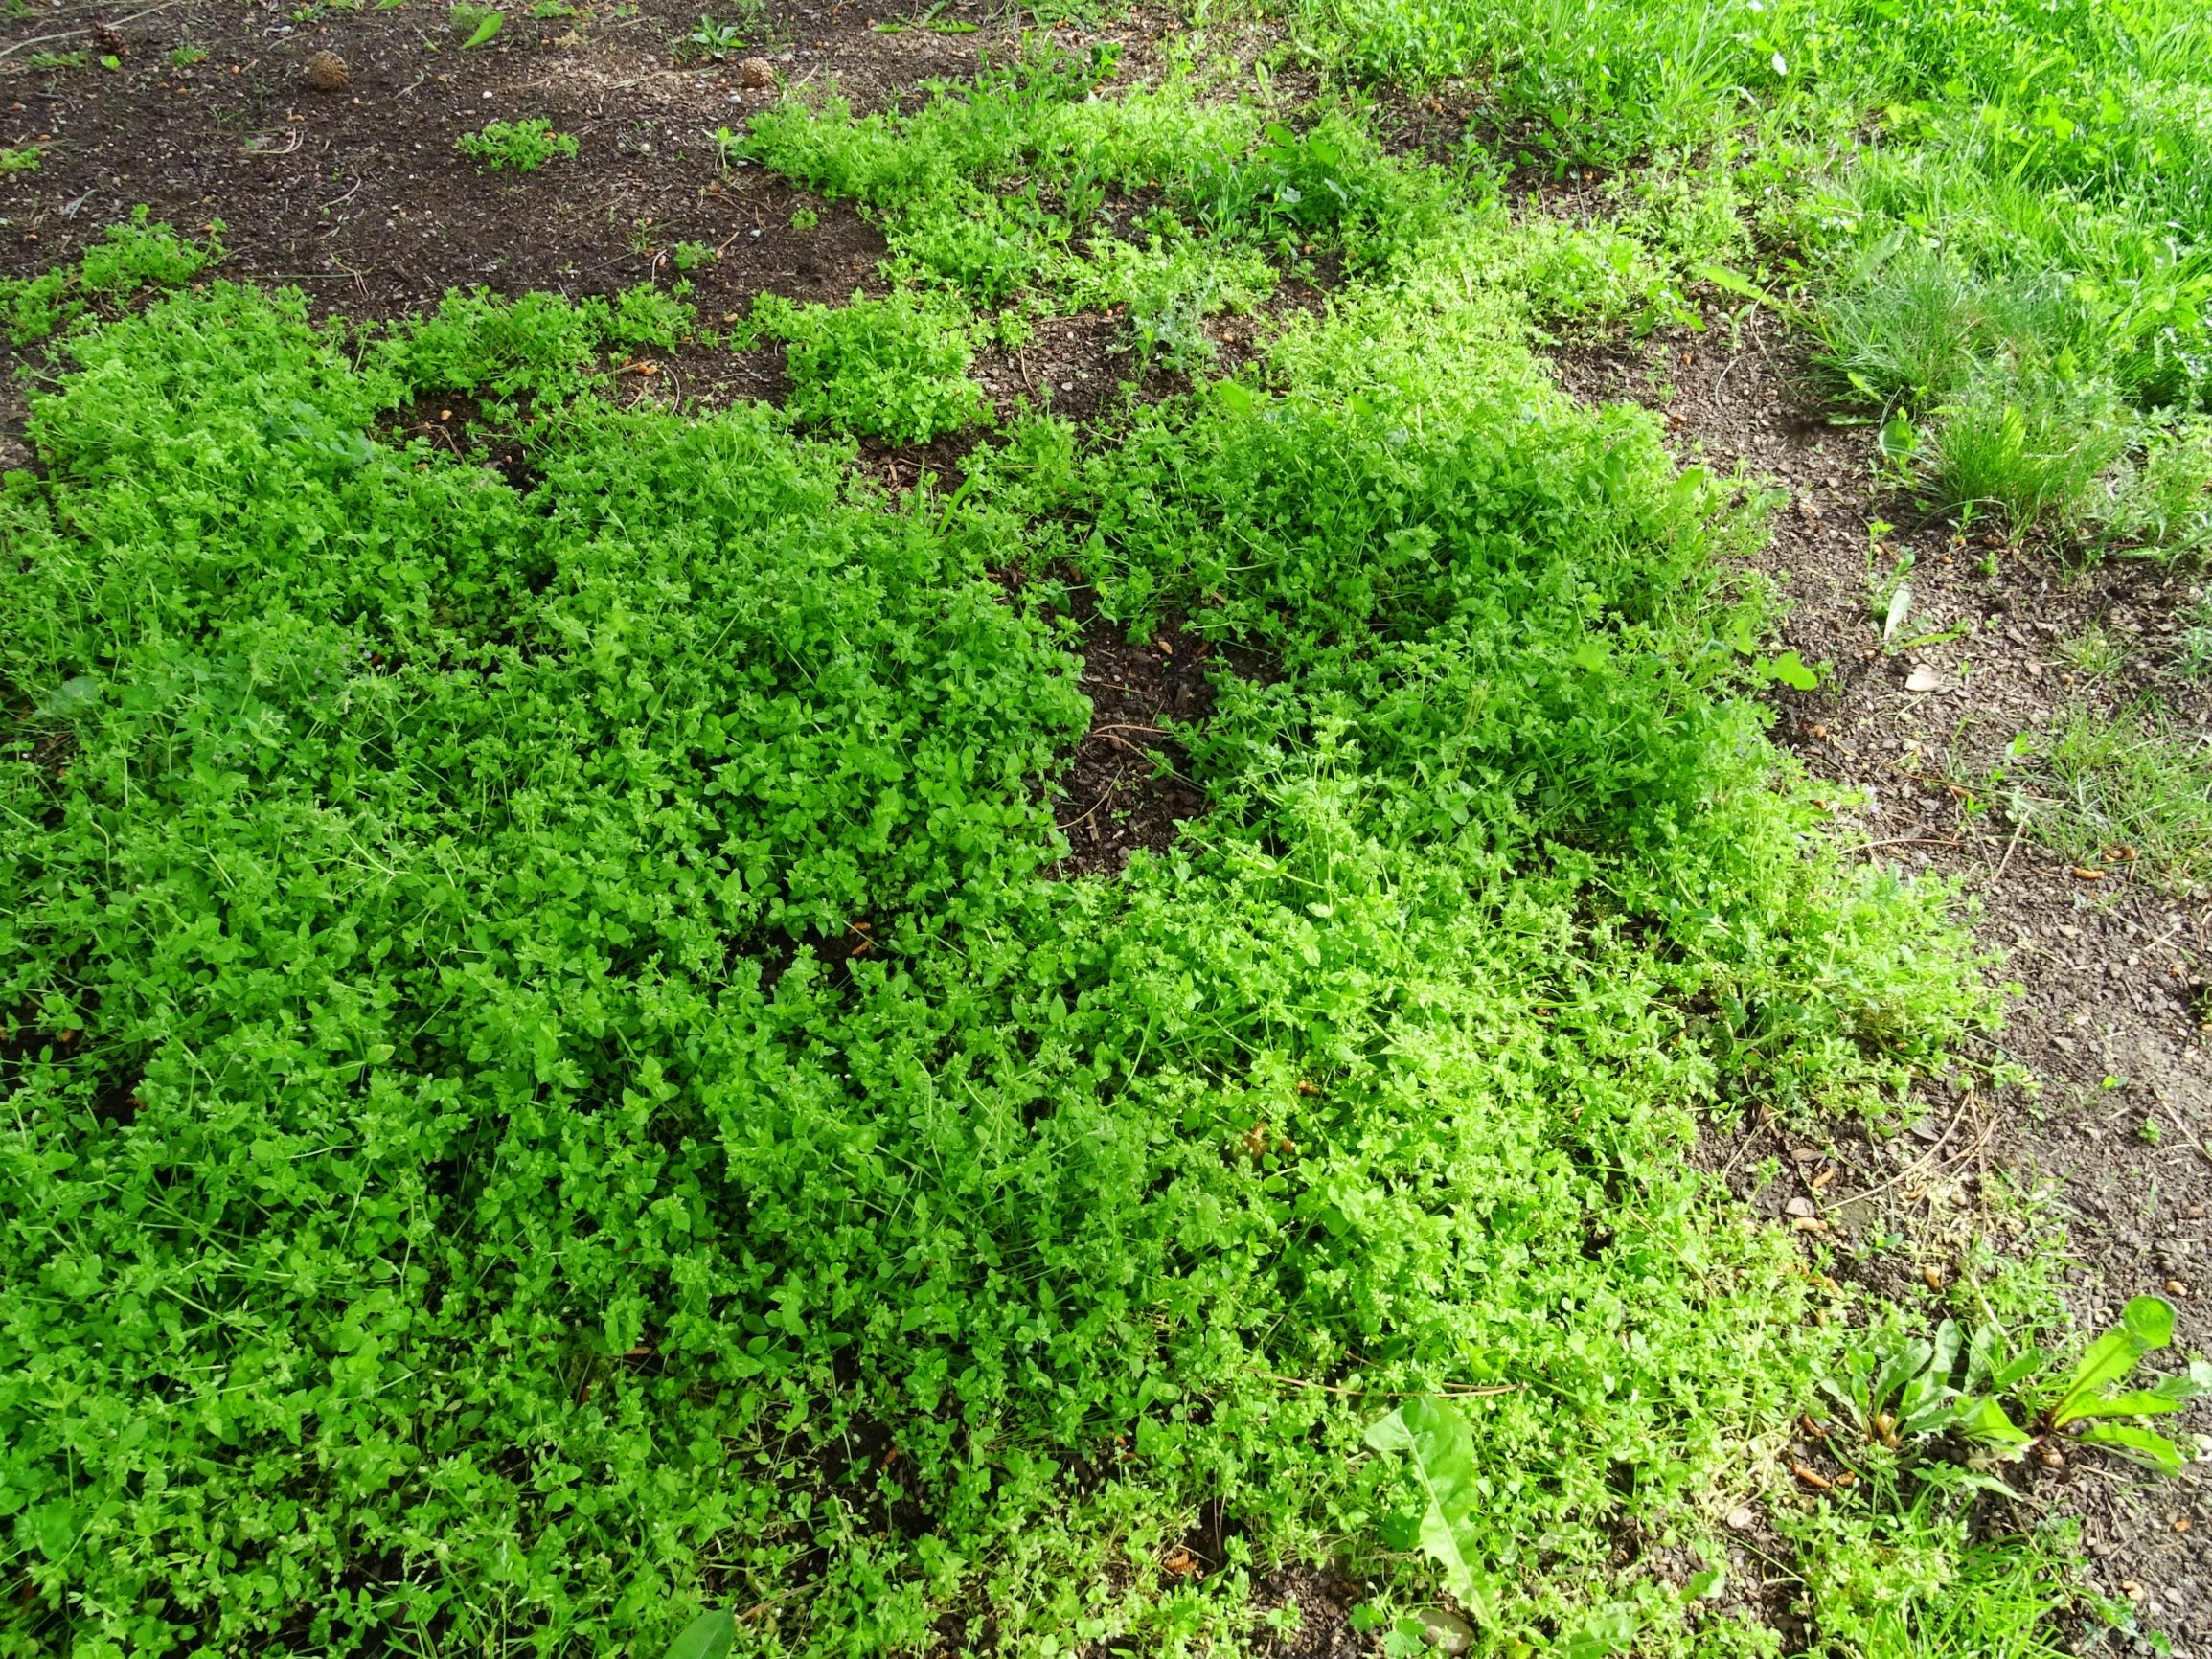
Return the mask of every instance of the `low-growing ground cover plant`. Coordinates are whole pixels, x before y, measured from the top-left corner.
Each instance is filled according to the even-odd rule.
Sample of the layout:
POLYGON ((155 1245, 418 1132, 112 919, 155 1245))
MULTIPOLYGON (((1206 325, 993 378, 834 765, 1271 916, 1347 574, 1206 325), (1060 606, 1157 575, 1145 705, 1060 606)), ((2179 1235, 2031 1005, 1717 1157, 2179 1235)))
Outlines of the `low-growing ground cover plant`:
POLYGON ((883 438, 896 443, 924 443, 942 433, 964 431, 987 418, 988 406, 968 373, 974 356, 965 315, 941 300, 901 289, 879 301, 857 295, 845 307, 802 306, 764 294, 750 313, 753 332, 784 341, 791 392, 785 406, 796 419, 843 432, 883 438))
MULTIPOLYGON (((1749 693, 1813 670, 1769 647, 1770 596, 1728 572, 1763 527, 1723 478, 1676 465, 1655 417, 1571 402, 1529 350, 1536 324, 1676 315, 1686 263, 1745 251, 1739 175, 1680 161, 1610 227, 1569 228, 1503 200, 1491 169, 1394 157, 1355 102, 1222 93, 1191 69, 1109 98, 1106 59, 1039 50, 898 113, 792 97, 717 143, 863 210, 886 234, 888 294, 833 307, 761 298, 730 344, 786 343, 785 406, 624 405, 610 374, 642 351, 704 345, 687 303, 650 286, 598 300, 452 293, 432 315, 359 328, 209 271, 218 252, 137 219, 86 261, 0 291, 15 337, 49 344, 28 431, 40 465, 0 489, 0 1653, 424 1651, 531 1645, 549 1652, 1209 1651, 1251 1643, 1254 1586, 1281 1563, 1338 1559, 1373 1586, 1361 1625, 1407 1651, 1414 1607, 1448 1593, 1495 1653, 1769 1653, 1756 1608, 1618 1548, 1626 1533, 1718 1562, 1731 1509, 1790 1478, 1779 1454, 1824 1380, 1853 1377, 1844 1294, 1689 1158, 1703 1109, 1754 1102, 1795 1123, 1848 1110, 1887 1128, 1999 1006, 1945 892, 1844 852, 1749 693), (1052 798, 1086 723, 1080 621, 1219 647, 1211 718, 1178 733, 1205 811, 1120 876, 1063 879, 1052 798), (986 326, 1117 307, 1135 352, 1198 377, 1087 428, 1018 409, 964 459, 961 489, 886 493, 852 466, 859 439, 920 443, 993 420, 969 370, 986 326), (1285 320, 1223 380, 1208 319, 1255 307, 1323 257, 1350 275, 1325 310, 1285 320), (454 443, 407 439, 406 410, 467 397, 454 443)), ((2069 1540, 1968 1538, 1972 1486, 1937 1465, 1781 1517, 1820 1641, 1868 1653, 1977 1629, 2043 1651, 2069 1540), (1909 1595, 1867 1563, 1910 1559, 1909 1595)), ((2103 369, 1994 379, 2012 349, 1946 251, 1904 324, 1825 312, 1839 382, 1929 432, 1930 476, 1958 478, 1972 398, 2093 401, 2147 484, 2131 536, 2159 546, 2198 503, 2103 369)), ((1706 34, 1616 4, 1632 66, 1592 94, 1568 34, 1517 35, 1516 92, 1611 144, 1720 140, 1813 57, 1797 35, 1706 34)), ((1416 11, 1328 14, 1379 65, 1481 63, 1504 34, 1416 11)), ((2050 477, 1997 464, 1966 499, 2083 521, 2111 468, 2071 457, 2050 477)))
MULTIPOLYGON (((1749 208, 1766 285, 1810 288, 1837 394, 1879 420, 1903 411, 1937 431, 1920 456, 1937 507, 1976 509, 2020 534, 2039 529, 2157 549, 2128 491, 2105 498, 2093 488, 2127 455, 2163 451, 2172 418, 2206 407, 2212 112, 2202 66, 2212 58, 2212 21, 2189 0, 2044 6, 2003 0, 1818 0, 1773 6, 1716 0, 1304 0, 1291 10, 1315 57, 1418 84, 1481 77, 1502 148, 1555 170, 1664 158, 1730 191, 1749 208)), ((2201 479, 2208 463, 2200 438, 2188 465, 2201 479)), ((1683 267, 1715 261, 1710 239, 1683 267)))
POLYGON ((514 121, 493 121, 477 131, 461 135, 454 143, 460 152, 491 170, 534 171, 555 157, 574 159, 580 149, 577 138, 555 131, 550 123, 540 117, 514 121))

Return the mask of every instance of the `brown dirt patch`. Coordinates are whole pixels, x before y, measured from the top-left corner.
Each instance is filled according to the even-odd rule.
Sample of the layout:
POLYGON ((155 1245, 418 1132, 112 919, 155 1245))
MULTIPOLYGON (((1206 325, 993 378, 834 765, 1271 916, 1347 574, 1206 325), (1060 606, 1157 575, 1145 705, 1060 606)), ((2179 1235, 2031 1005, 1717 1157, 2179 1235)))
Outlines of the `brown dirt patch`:
MULTIPOLYGON (((1762 311, 1738 330, 1669 330, 1641 345, 1570 348, 1554 354, 1562 385, 1588 400, 1630 399, 1663 412, 1679 454, 1784 491, 1771 543, 1755 561, 1790 600, 1785 642, 1835 671, 1816 693, 1775 695, 1776 732, 1817 779, 1872 792, 1854 824, 1869 857, 1960 883, 1978 940, 2005 958, 2000 973, 2022 987, 1996 1050, 2034 1071, 2039 1089, 1929 1088, 1914 1130, 1886 1140, 1845 1125, 1811 1138, 1772 1119, 1718 1132, 1706 1151, 1760 1211, 1779 1217, 1791 1198, 1813 1203, 1834 1231, 1808 1245, 1825 1270, 1935 1315, 1957 1310, 1951 1288, 1976 1244, 2018 1244, 2021 1193, 2049 1193, 2044 1216, 2064 1225, 2067 1298, 2079 1328, 2100 1329, 2128 1296, 2159 1291, 2176 1301, 2178 1352, 2212 1352, 2212 1315, 2194 1294, 2194 1275, 2212 1283, 2212 1154, 2201 1149, 2212 1116, 2212 1074, 2193 1001, 2212 957, 2212 908, 2120 867, 2094 883, 2019 830, 1987 783, 2018 733, 2048 729, 2075 706, 2108 718, 2144 693, 2155 693, 2183 723, 2204 730, 2212 696, 2178 670, 2187 575, 2137 557, 2071 565, 2054 546, 1972 543, 1880 479, 1871 430, 1834 424, 1809 372, 1805 340, 1762 311), (1869 593, 1869 551, 1877 520, 1889 554, 1914 554, 1911 636, 1950 635, 1904 652, 1885 651, 1869 593), (2130 646, 2128 667, 2100 680, 2075 671, 2055 649, 2095 624, 2130 646), (1758 1188, 1750 1173, 1767 1156, 1780 1161, 1781 1179, 1758 1188), (1917 668, 1934 670, 1940 689, 1916 692, 1906 682, 1917 668), (2147 1117, 2168 1125, 2157 1146, 2137 1136, 2147 1117)), ((2056 1475, 2039 1471, 2018 1525, 2042 1508, 2079 1518, 2098 1589, 2134 1602, 2142 1621, 2188 1651, 2212 1644, 2212 1488, 2201 1464, 2175 1481, 2148 1480, 2113 1461, 2086 1456, 2056 1475)), ((2201 1406, 2180 1426, 2208 1426, 2201 1406)))
POLYGON ((1070 852, 1058 869, 1065 875, 1119 873, 1138 847, 1158 853, 1173 841, 1181 824, 1206 811, 1206 791, 1188 775, 1190 757, 1173 728, 1202 721, 1214 708, 1212 675, 1221 665, 1203 639, 1177 625, 1165 625, 1147 638, 1130 641, 1126 626, 1097 614, 1086 591, 1078 590, 1076 615, 1082 625, 1080 688, 1093 706, 1092 723, 1060 782, 1059 828, 1068 836, 1070 852))
MULTIPOLYGON (((882 239, 848 207, 823 202, 753 166, 724 170, 713 134, 774 102, 781 91, 741 86, 738 58, 757 51, 788 85, 832 84, 862 108, 910 98, 921 81, 972 75, 982 53, 1010 54, 1022 34, 1022 17, 968 2, 943 8, 936 21, 973 26, 969 34, 912 28, 884 34, 860 8, 787 6, 767 11, 744 51, 716 63, 678 60, 702 10, 696 0, 590 1, 540 18, 517 2, 493 43, 462 51, 442 3, 356 10, 309 5, 290 12, 234 0, 189 0, 127 23, 118 67, 33 67, 44 53, 94 52, 87 14, 46 11, 1 26, 0 145, 41 144, 39 169, 0 176, 0 273, 24 276, 71 258, 141 202, 184 231, 221 219, 234 277, 305 284, 322 308, 375 318, 423 308, 451 286, 592 294, 673 277, 679 245, 712 251, 687 273, 703 315, 747 304, 759 291, 832 302, 873 285, 882 239), (544 118, 580 140, 581 155, 524 174, 482 171, 452 146, 492 119, 544 118), (344 58, 351 84, 334 94, 312 90, 303 66, 319 50, 344 58), (810 230, 789 225, 801 206, 820 215, 810 230)), ((1156 27, 1137 18, 1100 32, 1060 31, 1063 45, 1114 41, 1131 66, 1147 60, 1156 27)))

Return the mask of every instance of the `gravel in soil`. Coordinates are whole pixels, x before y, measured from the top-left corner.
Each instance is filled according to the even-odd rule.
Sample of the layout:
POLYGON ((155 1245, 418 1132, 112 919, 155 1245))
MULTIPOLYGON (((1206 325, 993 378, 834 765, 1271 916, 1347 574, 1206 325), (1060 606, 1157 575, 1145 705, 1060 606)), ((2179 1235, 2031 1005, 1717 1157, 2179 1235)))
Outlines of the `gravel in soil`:
MULTIPOLYGON (((1562 386, 1587 400, 1634 400, 1661 413, 1681 457, 1781 492, 1772 539, 1755 562, 1787 599, 1784 643, 1832 670, 1816 692, 1776 693, 1774 735, 1799 755, 1815 783, 1864 794, 1849 824, 1868 857, 1958 884, 1979 940, 2018 988, 1995 1051, 2031 1070, 2038 1087, 1934 1089, 1908 1133, 1885 1140, 1842 1127, 1813 1140, 1770 1118, 1719 1134, 1705 1151, 1765 1213, 1808 1223, 1807 1250, 1826 1270, 1941 1316, 1977 1242, 2018 1248, 2035 1223, 2063 1225, 2064 1293, 2079 1327, 2101 1329, 2132 1295, 2158 1292, 2177 1306, 2176 1352, 2212 1352, 2212 1324, 2194 1281, 2212 1288, 2212 1087, 2199 1006, 2212 946, 2212 905, 2115 860, 2094 881, 1988 803, 2017 734, 2051 729, 2079 708, 2107 720, 2154 693, 2187 732, 2205 732, 2212 694, 2180 671, 2181 616, 2191 598, 2186 573, 2131 557, 2081 563, 2049 544, 1968 535, 1883 481, 1871 427, 1837 425, 1811 375, 1803 337, 1756 309, 1736 326, 1663 331, 1638 346, 1564 347, 1553 355, 1562 386), (1885 649, 1869 580, 1911 553, 1911 649, 1885 649), (2058 648, 2094 628, 2121 644, 2124 666, 2103 676, 2080 672, 2058 648), (1750 1172, 1770 1157, 1783 1175, 1761 1187, 1750 1172)), ((2169 1482, 2087 1454, 2059 1471, 2037 1470, 2013 1525, 2051 1512, 2079 1519, 2095 1587, 2128 1602, 2180 1653, 2211 1651, 2212 1485, 2201 1463, 2169 1482)), ((2200 1407, 2180 1426, 2205 1426, 2200 1407)))

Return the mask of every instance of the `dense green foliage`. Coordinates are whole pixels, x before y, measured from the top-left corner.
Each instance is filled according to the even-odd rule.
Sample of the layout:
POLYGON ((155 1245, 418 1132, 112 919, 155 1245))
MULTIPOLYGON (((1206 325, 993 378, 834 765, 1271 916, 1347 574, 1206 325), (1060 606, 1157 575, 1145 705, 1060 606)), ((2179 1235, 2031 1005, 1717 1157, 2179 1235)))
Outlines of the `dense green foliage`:
POLYGON ((924 443, 944 432, 960 432, 983 420, 987 410, 979 390, 968 376, 973 355, 964 318, 934 298, 900 289, 881 301, 856 296, 845 307, 798 306, 770 294, 757 300, 750 321, 755 333, 783 339, 791 391, 784 407, 796 419, 898 443, 924 443))
POLYGON ((1001 1640, 1178 1642, 1234 1626, 1246 1568, 1330 1544, 1373 1551, 1412 1510, 1400 1469, 1365 1452, 1362 1392, 1494 1386, 1471 1416, 1500 1631, 1626 1631, 1661 1649, 1753 1639, 1611 1554, 1611 1526, 1695 1538, 1790 1419, 1826 1350, 1786 1238, 1746 1222, 1681 1161, 1698 1106, 1725 1091, 1870 1104, 1987 1010, 1935 895, 1835 862, 1735 693, 1758 618, 1719 583, 1722 492, 1673 467, 1647 418, 1577 409, 1534 372, 1517 318, 1557 246, 1469 204, 1332 318, 1284 336, 1264 377, 1163 406, 1099 443, 1045 420, 1014 429, 958 505, 877 496, 763 406, 697 416, 605 403, 600 367, 690 324, 650 292, 584 305, 466 296, 383 337, 308 324, 302 300, 217 284, 71 330, 31 429, 47 472, 9 481, 0 673, 29 703, 4 765, 8 1127, 0 1144, 0 1536, 26 1587, 0 1637, 6 1651, 360 1650, 524 1638, 549 1651, 648 1650, 704 1600, 749 1606, 748 1644, 863 1654, 921 1648, 940 1612, 987 1610, 1001 1640), (1038 789, 1084 721, 1057 580, 994 585, 1005 563, 1077 570, 1132 625, 1172 607, 1280 665, 1268 684, 1221 678, 1222 713, 1196 742, 1214 808, 1175 852, 1113 881, 1044 879, 1060 847, 1038 789), (527 441, 522 478, 384 436, 394 410, 460 388, 527 441), (1204 1591, 1153 1568, 1207 1505, 1238 1522, 1204 1591))
POLYGON ((1367 72, 1417 80, 1479 76, 1496 117, 1516 122, 1514 148, 1558 166, 1639 160, 1752 207, 1774 286, 1812 283, 1839 397, 1922 426, 1914 461, 1938 507, 1994 514, 2018 532, 2048 524, 2108 544, 2189 552, 2207 545, 2203 512, 2173 513, 2174 484, 2199 503, 2212 475, 2212 21, 2194 0, 1309 0, 1294 12, 1316 51, 1367 72))
POLYGON ((557 157, 574 160, 580 150, 577 138, 554 131, 549 122, 539 118, 512 122, 495 120, 477 131, 463 134, 454 142, 457 150, 490 170, 533 171, 557 157))
MULTIPOLYGON (((1424 78, 1487 68, 1564 161, 1669 151, 1590 228, 1509 208, 1485 155, 1453 171, 1393 159, 1351 102, 1296 111, 1188 71, 1109 98, 1110 60, 1037 52, 897 116, 791 99, 758 116, 739 148, 878 221, 889 293, 832 308, 763 299, 736 340, 785 343, 787 406, 616 407, 610 367, 697 341, 690 307, 653 288, 585 302, 467 294, 388 330, 310 322, 304 299, 206 280, 215 256, 138 217, 79 264, 0 291, 14 337, 54 343, 29 429, 42 466, 0 489, 0 1652, 657 1652, 704 1605, 734 1610, 744 1652, 1183 1650, 1243 1640, 1258 1574, 1334 1552, 1374 1575, 1383 1607, 1436 1581, 1415 1549, 1430 1504, 1448 1511, 1456 1589, 1495 1652, 1765 1654, 1776 1633, 1616 1542, 1709 1552, 1727 1509, 1758 1489, 1842 1337, 1788 1235, 1752 1219, 1685 1156, 1707 1107, 1887 1113, 1995 1009, 1940 892, 1838 855, 1813 794, 1761 735, 1767 598, 1729 572, 1762 529, 1726 482, 1676 465, 1652 416, 1565 399, 1527 349, 1537 322, 1677 315, 1684 271, 1786 248, 1819 281, 1837 394, 1896 417, 1932 489, 2045 518, 2176 549, 2203 534, 2195 22, 2177 12, 1888 0, 1737 8, 1439 0, 1307 15, 1369 69, 1424 78), (1206 812, 1118 878, 1056 879, 1055 786, 1085 722, 1078 614, 1144 637, 1168 618, 1264 672, 1216 670, 1213 716, 1183 735, 1206 812), (1210 316, 1251 307, 1324 256, 1349 275, 1328 310, 1281 325, 1255 369, 1084 428, 987 404, 971 362, 1049 310, 1115 310, 1133 353, 1203 371, 1210 316), (850 467, 857 438, 912 443, 984 427, 958 495, 880 492, 850 467), (462 393, 509 466, 402 439, 402 410, 462 393), (2165 93, 2076 109, 2118 75, 2165 93), (1873 109, 1885 142, 1847 162, 1844 134, 1873 109), (1420 1453, 1448 1441, 1448 1506, 1420 1453)), ((1980 1628, 2040 1653, 2057 1541, 1968 1547, 1962 1486, 1930 1478, 1859 1507, 1779 1512, 1820 1642, 1844 1654, 1980 1628)), ((2136 761, 2068 739, 2086 837, 2136 761)))

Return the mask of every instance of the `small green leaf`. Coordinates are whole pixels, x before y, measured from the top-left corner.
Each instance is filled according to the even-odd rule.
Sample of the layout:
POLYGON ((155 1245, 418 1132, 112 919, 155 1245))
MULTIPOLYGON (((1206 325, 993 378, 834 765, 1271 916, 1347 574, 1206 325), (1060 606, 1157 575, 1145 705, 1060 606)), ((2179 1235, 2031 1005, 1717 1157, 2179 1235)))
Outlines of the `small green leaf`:
POLYGON ((2149 1430, 2119 1423, 2099 1423, 2083 1432, 2078 1438, 2084 1443, 2095 1444, 2171 1475, 2179 1473, 2184 1461, 2181 1451, 2173 1442, 2149 1430))
POLYGON ((1748 278, 1727 267, 1704 262, 1693 268, 1692 275, 1724 291, 1756 301, 1765 301, 1766 293, 1748 278))
MULTIPOLYGON (((2138 1414, 2172 1409, 2169 1405, 2131 1404, 2115 1408, 2115 1402, 2098 1399, 2099 1391, 2126 1375, 2144 1353, 2167 1347, 2171 1343, 2174 1316, 2172 1306, 2156 1296, 2141 1296, 2132 1299, 2123 1311, 2121 1326, 2101 1335, 2079 1362, 2050 1418, 2055 1427, 2085 1417, 2138 1414)), ((2122 1397, 2125 1400, 2178 1399, 2174 1391, 2164 1390, 2122 1397)))
POLYGON ((469 37, 463 42, 461 49, 467 50, 489 42, 500 33, 504 22, 504 13, 494 11, 481 18, 469 37))
POLYGON ((28 1517, 34 1542, 49 1562, 59 1563, 72 1553, 81 1529, 77 1510, 67 1499, 42 1504, 32 1510, 28 1517))
POLYGON ((2141 1352, 2162 1349, 2171 1344, 2174 1322, 2174 1308, 2165 1299, 2153 1295, 2143 1295, 2132 1299, 2123 1310, 2122 1327, 2137 1343, 2141 1352))
POLYGON ((1818 686, 1818 677, 1815 671, 1805 664, 1796 650, 1786 650, 1771 660, 1767 670, 1771 678, 1799 691, 1813 691, 1818 686))
POLYGON ((2083 1408, 2101 1389, 2126 1375, 2134 1366, 2143 1350, 2125 1329, 2108 1331, 2092 1344, 2077 1366, 2052 1414, 2053 1424, 2062 1424, 2080 1415, 2083 1408))
POLYGON ((1885 645, 1892 640, 1902 627, 1909 613, 1913 596, 1909 583, 1900 582, 1890 596, 1886 607, 1882 628, 1882 638, 1885 645))
POLYGON ((1985 1397, 1961 1408, 1953 1426, 1960 1435, 1971 1443, 1992 1447, 2021 1448, 2029 1443, 2031 1437, 2014 1423, 1995 1398, 1985 1397))
POLYGON ((2070 1414, 2073 1420, 2165 1414, 2180 1410, 2183 1401, 2155 1391, 2135 1390, 2121 1394, 2102 1397, 2080 1403, 2070 1414))
POLYGON ((701 1614, 681 1631, 666 1652, 665 1659, 724 1659, 733 1646, 736 1632, 736 1621, 730 1612, 718 1609, 701 1614))
POLYGON ((2192 1361, 2184 1373, 2160 1379, 2153 1391, 2160 1396, 2174 1400, 2186 1400, 2212 1392, 2212 1364, 2204 1361, 2192 1361))
POLYGON ((48 717, 70 718, 88 712, 100 699, 103 691, 100 682, 87 676, 78 676, 65 681, 37 704, 37 714, 48 717))

